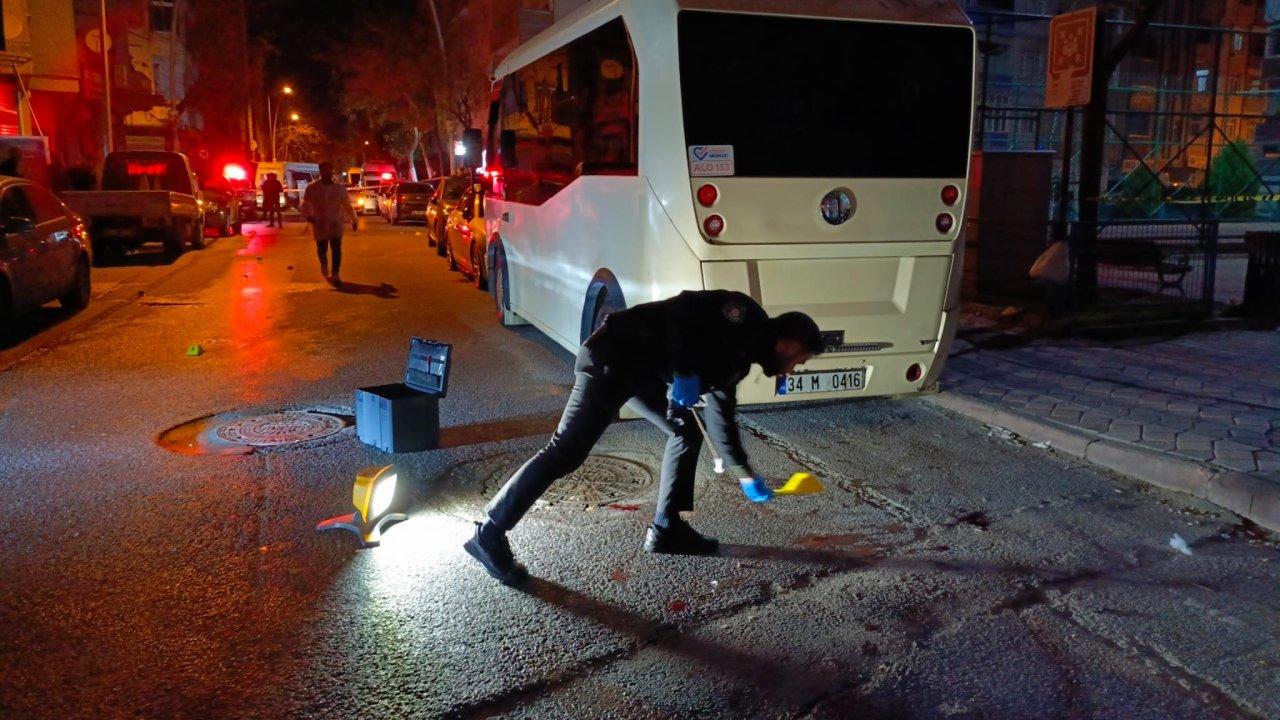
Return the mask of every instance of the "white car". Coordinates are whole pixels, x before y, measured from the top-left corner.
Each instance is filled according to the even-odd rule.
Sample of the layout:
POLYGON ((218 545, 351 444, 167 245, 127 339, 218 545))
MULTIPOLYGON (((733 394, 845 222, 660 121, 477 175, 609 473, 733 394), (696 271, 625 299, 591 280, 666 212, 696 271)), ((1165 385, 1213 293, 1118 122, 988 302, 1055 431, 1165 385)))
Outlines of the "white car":
POLYGON ((357 214, 379 214, 379 187, 356 186, 350 189, 353 206, 357 214))

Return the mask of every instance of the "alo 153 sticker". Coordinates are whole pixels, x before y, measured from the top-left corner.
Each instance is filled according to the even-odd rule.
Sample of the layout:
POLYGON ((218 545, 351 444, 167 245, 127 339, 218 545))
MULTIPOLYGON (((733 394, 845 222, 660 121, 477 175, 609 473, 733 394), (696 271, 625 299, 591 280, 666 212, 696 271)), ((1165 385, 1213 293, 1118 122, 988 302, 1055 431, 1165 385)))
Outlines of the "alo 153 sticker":
POLYGON ((734 151, 732 145, 694 145, 688 147, 690 170, 690 175, 696 177, 721 176, 734 176, 734 151))

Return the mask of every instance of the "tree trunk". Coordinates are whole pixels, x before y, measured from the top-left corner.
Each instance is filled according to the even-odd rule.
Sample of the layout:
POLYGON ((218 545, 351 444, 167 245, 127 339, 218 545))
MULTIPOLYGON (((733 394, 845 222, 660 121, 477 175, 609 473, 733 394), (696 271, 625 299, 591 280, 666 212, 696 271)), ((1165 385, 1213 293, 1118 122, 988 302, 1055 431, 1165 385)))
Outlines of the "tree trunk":
POLYGON ((412 182, 417 182, 419 179, 417 175, 415 158, 419 145, 421 132, 416 126, 412 128, 414 141, 410 149, 408 158, 409 160, 409 177, 412 182))

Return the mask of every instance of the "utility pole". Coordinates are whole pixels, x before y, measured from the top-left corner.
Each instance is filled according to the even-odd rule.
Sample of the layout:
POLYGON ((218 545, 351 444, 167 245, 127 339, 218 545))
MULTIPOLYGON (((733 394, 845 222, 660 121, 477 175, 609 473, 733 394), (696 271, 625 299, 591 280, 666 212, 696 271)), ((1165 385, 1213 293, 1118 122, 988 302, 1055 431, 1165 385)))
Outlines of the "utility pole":
POLYGON ((100 50, 103 62, 103 91, 105 110, 105 124, 106 128, 105 137, 106 142, 104 150, 104 157, 114 149, 113 134, 113 126, 111 102, 111 92, 110 61, 108 55, 108 46, 106 0, 100 0, 100 50))
POLYGON ((1143 0, 1132 26, 1114 47, 1106 48, 1106 17, 1101 4, 1097 15, 1091 95, 1089 104, 1084 107, 1082 114, 1078 228, 1073 249, 1076 259, 1077 290, 1082 301, 1091 302, 1097 298, 1097 241, 1099 210, 1107 128, 1107 94, 1110 80, 1120 62, 1141 38, 1157 12, 1163 8, 1168 0, 1143 0))
POLYGON ((168 100, 172 150, 176 152, 180 151, 178 137, 178 127, 179 119, 177 111, 176 84, 175 70, 176 66, 178 18, 180 0, 172 0, 170 23, 170 28, 168 70, 168 100))
MULTIPOLYGON (((438 14, 435 0, 426 0, 430 10, 435 28, 441 56, 442 77, 449 78, 447 51, 442 28, 438 14)), ((441 123, 441 119, 446 117, 438 93, 436 99, 436 129, 439 134, 441 123)), ((454 163, 452 152, 445 152, 451 173, 456 170, 454 163)))

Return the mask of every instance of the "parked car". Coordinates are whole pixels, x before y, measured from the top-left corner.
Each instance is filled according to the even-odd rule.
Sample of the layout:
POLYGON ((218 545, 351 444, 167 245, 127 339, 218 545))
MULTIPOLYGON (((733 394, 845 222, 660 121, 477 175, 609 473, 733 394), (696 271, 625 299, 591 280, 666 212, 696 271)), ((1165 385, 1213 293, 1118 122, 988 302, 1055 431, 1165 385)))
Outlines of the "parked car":
POLYGON ((403 182, 397 185, 389 199, 387 218, 392 224, 399 224, 405 222, 427 222, 427 215, 432 196, 438 183, 427 181, 425 182, 403 182))
POLYGON ((227 179, 219 177, 207 181, 202 180, 202 194, 201 199, 204 212, 204 228, 214 229, 219 237, 227 237, 241 233, 241 205, 237 188, 227 179))
POLYGON ((378 191, 379 187, 371 187, 357 186, 349 189, 350 194, 353 207, 358 215, 373 214, 378 214, 378 202, 379 198, 378 191))
POLYGON ((78 311, 89 304, 91 291, 89 234, 82 219, 44 187, 20 178, 0 177, 0 315, 0 334, 4 333, 16 315, 56 299, 65 308, 78 311))
POLYGON ((441 258, 446 256, 445 229, 446 221, 460 198, 467 188, 469 183, 468 178, 457 176, 441 179, 430 202, 426 215, 428 244, 437 248, 437 253, 441 258))
POLYGON ((180 255, 188 245, 196 250, 204 247, 203 233, 204 223, 199 184, 186 156, 180 153, 161 151, 122 151, 110 153, 105 159, 99 191, 67 191, 62 198, 88 224, 94 261, 99 263, 149 242, 161 242, 170 256, 180 255))
POLYGON ((390 222, 390 206, 393 205, 397 184, 391 184, 383 185, 379 191, 378 206, 379 215, 390 222))
POLYGON ((451 270, 459 270, 473 279, 477 288, 484 290, 488 288, 485 258, 487 253, 487 236, 484 215, 484 193, 482 184, 477 183, 467 188, 448 217, 445 236, 446 255, 451 270))

